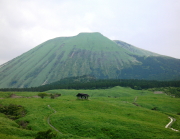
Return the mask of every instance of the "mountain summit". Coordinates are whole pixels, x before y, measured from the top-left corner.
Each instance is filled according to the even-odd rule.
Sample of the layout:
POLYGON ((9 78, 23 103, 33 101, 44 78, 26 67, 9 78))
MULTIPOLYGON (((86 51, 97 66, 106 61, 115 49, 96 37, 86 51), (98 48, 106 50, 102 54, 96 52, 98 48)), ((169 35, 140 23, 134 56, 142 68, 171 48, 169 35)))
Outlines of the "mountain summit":
POLYGON ((138 48, 124 42, 120 41, 113 41, 109 39, 101 34, 96 32, 97 33, 81 33, 76 36, 70 37, 60 37, 49 40, 41 44, 27 52, 12 60, 0 66, 0 88, 13 87, 33 87, 37 86, 51 83, 59 80, 63 78, 70 77, 86 75, 91 75, 99 79, 115 79, 119 78, 132 79, 142 79, 165 80, 180 79, 180 60, 173 58, 164 56, 138 48))

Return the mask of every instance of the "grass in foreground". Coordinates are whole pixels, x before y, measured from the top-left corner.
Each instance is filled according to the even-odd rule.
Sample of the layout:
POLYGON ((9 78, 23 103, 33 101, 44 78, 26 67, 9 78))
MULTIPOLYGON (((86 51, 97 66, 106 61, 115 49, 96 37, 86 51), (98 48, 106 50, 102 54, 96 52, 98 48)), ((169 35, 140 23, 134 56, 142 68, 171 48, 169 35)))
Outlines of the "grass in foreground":
MULTIPOLYGON (((98 139, 103 138, 103 139, 126 138, 147 138, 179 138, 180 134, 179 132, 175 132, 169 129, 164 128, 169 121, 167 113, 172 115, 178 120, 173 124, 173 128, 180 130, 180 117, 176 114, 180 108, 180 98, 172 98, 164 94, 153 94, 152 92, 144 90, 134 90, 129 88, 115 87, 116 88, 101 90, 51 90, 46 93, 60 93, 63 95, 55 99, 51 99, 47 97, 43 99, 39 98, 6 98, 0 100, 0 104, 6 105, 11 104, 23 105, 27 110, 27 115, 15 121, 8 119, 2 113, 0 116, 0 133, 2 136, 9 135, 4 138, 21 139, 27 139, 34 138, 38 131, 44 131, 52 128, 47 123, 47 118, 51 113, 50 120, 51 124, 59 130, 62 134, 58 133, 58 138, 91 138, 98 139), (77 100, 75 96, 78 93, 86 93, 91 96, 89 100, 77 100), (23 120, 30 122, 27 126, 29 130, 23 129, 16 123, 23 120), (47 106, 49 105, 58 112, 56 113, 47 106), (154 106, 158 107, 158 110, 151 110, 154 106), (135 100, 139 106, 132 104, 135 100)), ((30 96, 36 95, 39 93, 17 92, 13 92, 17 95, 30 96)), ((4 93, 0 93, 0 98, 6 94, 4 93)))

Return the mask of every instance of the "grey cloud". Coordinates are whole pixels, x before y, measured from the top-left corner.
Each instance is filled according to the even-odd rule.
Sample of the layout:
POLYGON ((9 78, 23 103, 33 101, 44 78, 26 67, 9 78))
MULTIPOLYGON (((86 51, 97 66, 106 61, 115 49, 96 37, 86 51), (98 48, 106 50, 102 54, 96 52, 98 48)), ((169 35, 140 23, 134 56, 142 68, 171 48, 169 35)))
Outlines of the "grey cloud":
POLYGON ((180 50, 180 39, 179 41, 180 30, 179 26, 180 22, 180 7, 179 9, 180 1, 178 0, 135 0, 137 1, 131 0, 105 0, 79 0, 78 2, 73 0, 60 0, 62 1, 55 0, 51 1, 43 0, 12 0, 0 0, 0 27, 0 64, 13 58, 47 40, 55 37, 66 36, 72 36, 77 34, 80 32, 100 32, 109 38, 121 40, 141 48, 165 55, 180 58, 179 52, 180 50))

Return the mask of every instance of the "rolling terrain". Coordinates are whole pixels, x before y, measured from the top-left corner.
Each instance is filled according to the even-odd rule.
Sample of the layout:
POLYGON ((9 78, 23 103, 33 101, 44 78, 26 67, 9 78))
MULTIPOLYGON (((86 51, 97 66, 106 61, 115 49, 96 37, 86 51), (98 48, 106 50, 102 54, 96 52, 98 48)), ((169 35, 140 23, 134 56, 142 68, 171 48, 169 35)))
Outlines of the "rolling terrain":
POLYGON ((169 115, 177 120, 170 126, 176 130, 180 130, 180 115, 178 115, 180 108, 180 98, 174 98, 163 93, 153 93, 152 91, 144 90, 134 90, 130 88, 118 86, 110 89, 88 90, 50 90, 45 92, 50 94, 61 93, 61 96, 55 99, 52 99, 48 96, 43 99, 33 96, 37 96, 38 92, 0 92, 0 102, 1 105, 5 105, 14 104, 23 106, 27 111, 26 115, 14 121, 7 118, 4 114, 0 113, 0 135, 6 139, 31 139, 36 137, 37 132, 52 129, 54 133, 58 133, 56 139, 63 138, 72 139, 76 138, 97 139, 101 138, 108 139, 120 138, 125 139, 137 138, 141 139, 162 138, 168 138, 179 139, 180 133, 164 127, 170 122, 169 115), (80 100, 76 98, 76 93, 86 93, 90 95, 89 100, 80 100), (26 130, 17 124, 21 121, 27 121, 26 130), (15 98, 8 97, 11 93, 16 94, 15 98), (59 132, 53 129, 48 123, 48 118, 51 125, 56 128, 59 132))
POLYGON ((180 80, 180 60, 173 58, 161 55, 138 48, 124 42, 120 41, 113 41, 99 33, 81 33, 76 36, 70 37, 60 37, 49 40, 43 43, 23 54, 0 66, 0 88, 18 88, 35 87, 51 83, 67 77, 73 77, 87 75, 93 76, 97 79, 135 79, 158 80, 180 80))

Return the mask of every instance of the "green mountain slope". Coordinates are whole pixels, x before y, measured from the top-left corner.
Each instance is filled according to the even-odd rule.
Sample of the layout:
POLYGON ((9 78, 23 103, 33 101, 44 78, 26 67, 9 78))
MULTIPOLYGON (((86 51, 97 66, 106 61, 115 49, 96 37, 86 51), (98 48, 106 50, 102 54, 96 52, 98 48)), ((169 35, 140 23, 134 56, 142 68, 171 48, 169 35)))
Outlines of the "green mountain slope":
POLYGON ((148 79, 152 80, 156 79, 161 80, 180 80, 180 60, 168 57, 160 56, 156 57, 156 56, 143 57, 135 56, 137 60, 141 62, 142 63, 141 65, 137 65, 133 66, 132 67, 127 69, 123 69, 121 72, 121 77, 125 79, 130 79, 134 78, 139 79, 148 79))
POLYGON ((141 49, 137 47, 131 45, 125 42, 117 40, 114 40, 114 42, 115 42, 121 47, 133 53, 134 54, 144 56, 159 56, 161 55, 145 50, 141 49))
MULTIPOLYGON (((124 71, 131 69, 135 66, 141 66, 144 61, 138 60, 137 56, 140 57, 157 56, 157 54, 140 49, 125 43, 118 43, 111 40, 99 33, 81 33, 76 36, 70 37, 61 37, 49 40, 43 43, 27 52, 16 58, 0 66, 0 88, 9 87, 32 87, 46 84, 54 82, 59 80, 63 78, 70 77, 86 75, 90 75, 100 79, 125 78, 125 74, 130 74, 124 71)), ((173 75, 179 78, 180 72, 179 68, 180 60, 177 60, 176 65, 172 65, 175 69, 173 75)), ((160 79, 169 79, 169 75, 171 78, 171 73, 165 76, 160 79)), ((137 78, 142 78, 149 79, 148 74, 146 77, 137 75, 137 78)), ((157 75, 153 75, 153 79, 158 79, 157 75)), ((131 73, 131 78, 136 78, 136 76, 131 73)), ((172 68, 165 65, 163 69, 172 68)))

